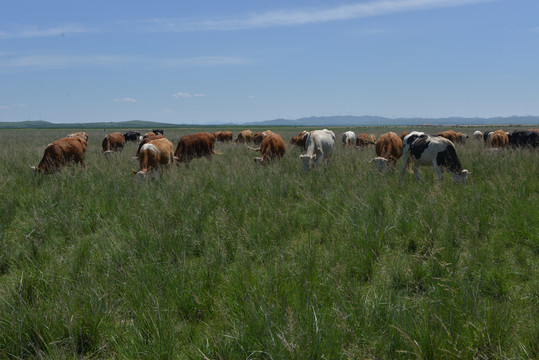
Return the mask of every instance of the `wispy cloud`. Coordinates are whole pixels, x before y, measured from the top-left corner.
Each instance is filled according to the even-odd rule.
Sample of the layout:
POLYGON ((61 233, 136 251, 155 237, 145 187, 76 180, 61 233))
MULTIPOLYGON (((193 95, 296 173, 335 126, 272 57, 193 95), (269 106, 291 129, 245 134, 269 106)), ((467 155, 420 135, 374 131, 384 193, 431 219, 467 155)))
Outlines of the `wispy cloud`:
POLYGON ((490 2, 498 0, 379 0, 377 1, 365 2, 322 9, 292 9, 271 11, 262 13, 255 13, 229 18, 220 18, 196 20, 176 19, 151 19, 140 24, 143 31, 168 32, 205 31, 243 30, 248 29, 292 26, 369 17, 397 13, 448 7, 455 7, 490 2))
POLYGON ((0 31, 0 39, 34 38, 44 37, 65 36, 74 34, 89 33, 97 32, 97 29, 93 29, 88 27, 84 25, 76 24, 66 24, 58 26, 47 28, 40 28, 36 26, 19 27, 13 30, 9 31, 0 31))
POLYGON ((178 99, 182 99, 196 97, 204 97, 207 95, 200 93, 192 94, 188 92, 180 92, 173 94, 174 95, 172 96, 178 99))
POLYGON ((11 107, 7 106, 0 105, 0 110, 4 110, 11 109, 9 108, 11 107))
POLYGON ((84 56, 72 55, 33 55, 21 56, 4 54, 0 59, 0 69, 27 68, 61 68, 81 66, 104 66, 132 64, 168 67, 210 66, 222 66, 245 65, 253 62, 252 59, 238 57, 216 56, 185 58, 153 58, 129 56, 101 55, 88 55, 84 56))
POLYGON ((128 97, 124 97, 122 98, 116 98, 112 101, 116 102, 131 103, 137 103, 138 101, 138 100, 128 97))

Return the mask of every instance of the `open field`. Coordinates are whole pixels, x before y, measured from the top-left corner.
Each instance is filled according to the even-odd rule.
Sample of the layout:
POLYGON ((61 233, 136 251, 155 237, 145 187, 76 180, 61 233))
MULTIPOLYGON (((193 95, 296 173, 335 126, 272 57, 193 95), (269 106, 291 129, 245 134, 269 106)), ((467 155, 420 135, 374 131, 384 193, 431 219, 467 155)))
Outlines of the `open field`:
MULTIPOLYGON (((343 149, 339 137, 346 130, 379 134, 392 130, 400 133, 405 128, 333 128, 337 138, 332 162, 308 173, 302 170, 298 149, 288 146, 288 140, 300 132, 298 128, 274 129, 287 141, 287 153, 280 162, 257 168, 251 159, 256 155, 244 146, 217 144, 214 160, 198 159, 165 172, 158 181, 137 183, 131 171, 136 144, 128 144, 122 153, 107 160, 100 154, 104 130, 90 130, 85 172, 65 170, 45 177, 32 175, 29 165, 38 165, 46 145, 71 131, 59 130, 0 130, 0 358, 235 359, 534 359, 539 358, 539 152, 528 150, 508 150, 493 158, 480 141, 456 145, 461 164, 472 173, 466 185, 455 185, 447 172, 439 184, 432 167, 421 167, 421 184, 410 173, 401 185, 398 172, 381 177, 367 162, 375 156, 373 148, 343 149)), ((166 129, 165 134, 176 146, 180 136, 203 129, 166 129)), ((464 129, 470 136, 475 128, 464 129)))

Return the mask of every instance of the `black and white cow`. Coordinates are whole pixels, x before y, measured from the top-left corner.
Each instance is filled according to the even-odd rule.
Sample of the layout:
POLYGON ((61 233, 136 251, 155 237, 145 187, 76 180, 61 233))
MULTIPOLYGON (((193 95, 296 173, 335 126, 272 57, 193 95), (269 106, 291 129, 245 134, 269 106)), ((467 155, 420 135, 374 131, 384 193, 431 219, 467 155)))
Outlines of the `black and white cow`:
POLYGON ((138 131, 129 131, 125 133, 124 132, 125 141, 135 141, 140 140, 140 132, 138 131))
POLYGON ((441 137, 428 135, 424 133, 414 131, 405 137, 403 143, 404 147, 402 159, 402 176, 401 181, 404 181, 405 172, 408 162, 412 161, 414 165, 414 172, 418 181, 420 180, 418 171, 420 165, 433 165, 440 181, 443 181, 442 168, 451 172, 455 182, 466 182, 469 171, 462 168, 462 166, 457 156, 454 145, 451 141, 441 137))
POLYGON ((153 132, 157 135, 164 135, 164 129, 153 129, 152 132, 153 132))

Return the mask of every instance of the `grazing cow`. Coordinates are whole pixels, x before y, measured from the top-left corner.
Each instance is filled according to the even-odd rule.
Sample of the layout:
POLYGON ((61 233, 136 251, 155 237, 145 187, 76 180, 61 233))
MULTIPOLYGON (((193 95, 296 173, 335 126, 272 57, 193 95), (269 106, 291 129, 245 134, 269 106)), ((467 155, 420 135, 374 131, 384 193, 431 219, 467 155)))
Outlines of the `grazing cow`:
POLYGON ((233 133, 230 131, 218 131, 214 133, 215 138, 216 136, 216 141, 221 142, 225 142, 234 140, 233 139, 233 133))
POLYGON ((156 172, 162 169, 163 166, 171 165, 173 162, 173 146, 171 142, 164 137, 162 137, 157 139, 151 140, 144 144, 140 150, 138 157, 140 168, 138 172, 132 168, 132 172, 136 175, 138 180, 142 180, 146 179, 148 174, 152 172, 155 177, 156 172))
POLYGON ((166 138, 162 135, 154 135, 152 136, 144 137, 138 145, 136 156, 138 156, 140 152, 142 147, 147 143, 153 140, 161 139, 162 138, 166 138))
POLYGON ((539 132, 531 131, 521 131, 515 130, 511 135, 509 139, 509 143, 510 143, 512 147, 531 147, 535 148, 539 147, 539 132))
POLYGON ((136 131, 129 131, 123 134, 126 142, 131 141, 136 141, 140 139, 140 132, 136 131))
POLYGON ((509 139, 506 133, 502 130, 496 130, 490 137, 490 143, 491 147, 496 148, 502 148, 506 147, 509 143, 509 139))
POLYGON ((469 136, 463 133, 459 132, 456 133, 457 136, 455 140, 456 143, 465 143, 467 138, 469 137, 469 136))
POLYGON ((393 132, 389 132, 380 136, 376 142, 375 149, 377 157, 370 161, 370 162, 375 164, 380 171, 383 171, 388 168, 395 168, 398 159, 402 156, 403 150, 403 142, 397 134, 393 132))
POLYGON ((473 135, 474 139, 479 140, 481 140, 483 137, 483 133, 481 131, 477 130, 478 131, 475 131, 473 135))
POLYGON ((214 150, 216 140, 213 134, 205 132, 182 136, 180 139, 174 154, 174 159, 179 162, 189 163, 193 158, 206 157, 210 160, 215 151, 214 150))
POLYGON ((112 152, 117 151, 121 151, 125 145, 125 138, 123 134, 119 132, 115 132, 109 134, 104 137, 102 144, 102 151, 105 156, 109 156, 112 152))
POLYGON ((239 133, 238 134, 234 142, 237 143, 249 143, 253 141, 253 134, 251 130, 244 130, 239 133))
MULTIPOLYGON (((38 166, 32 166, 31 168, 36 172, 45 175, 50 174, 71 163, 74 165, 79 162, 81 166, 85 170, 84 156, 87 146, 87 142, 85 138, 80 136, 74 136, 59 139, 47 145, 43 156, 38 166)), ((75 171, 75 167, 73 165, 73 171, 75 171)))
POLYGON ((259 144, 261 144, 264 138, 271 133, 272 133, 271 130, 267 130, 263 132, 256 132, 253 136, 253 142, 258 145, 259 144))
POLYGON ((157 135, 164 135, 164 129, 154 129, 150 132, 152 132, 157 135))
POLYGON ((331 131, 327 129, 317 130, 306 133, 306 154, 300 156, 304 169, 307 170, 311 169, 316 164, 320 164, 324 158, 328 159, 332 155, 335 139, 335 134, 331 131))
POLYGON ((442 137, 449 140, 454 143, 457 141, 458 135, 454 130, 449 130, 441 132, 440 132, 436 135, 442 137))
POLYGON ((75 132, 77 133, 72 133, 67 135, 66 137, 81 137, 88 141, 88 134, 85 132, 75 132))
POLYGON ((407 131, 403 131, 405 132, 402 132, 400 136, 401 140, 405 140, 403 139, 409 134, 411 133, 407 131))
POLYGON ((413 132, 404 138, 403 161, 401 175, 401 181, 404 181, 405 172, 409 160, 412 160, 414 164, 414 172, 418 181, 420 180, 418 171, 420 165, 433 165, 440 181, 443 181, 442 168, 451 172, 455 182, 466 182, 469 171, 462 168, 462 166, 457 156, 454 144, 449 140, 443 137, 435 136, 431 136, 423 133, 413 132))
POLYGON ((492 137, 493 132, 485 131, 483 134, 483 140, 485 145, 487 145, 489 142, 491 135, 492 137))
POLYGON ((342 134, 342 138, 343 146, 350 146, 356 143, 356 134, 352 131, 346 131, 346 132, 342 134))
POLYGON ((363 133, 358 135, 357 134, 356 142, 356 146, 358 147, 362 147, 375 144, 376 138, 373 134, 369 135, 365 133, 363 133))
POLYGON ((298 136, 294 137, 292 137, 289 143, 305 149, 305 144, 307 136, 306 137, 307 131, 302 131, 298 136))
POLYGON ((270 132, 264 136, 260 147, 256 149, 250 148, 252 150, 261 152, 261 157, 255 157, 254 160, 256 164, 262 165, 276 159, 280 159, 285 154, 286 150, 286 146, 284 141, 280 135, 276 133, 270 132))
POLYGON ((144 134, 143 139, 146 138, 156 136, 157 134, 152 131, 150 132, 148 132, 144 134))

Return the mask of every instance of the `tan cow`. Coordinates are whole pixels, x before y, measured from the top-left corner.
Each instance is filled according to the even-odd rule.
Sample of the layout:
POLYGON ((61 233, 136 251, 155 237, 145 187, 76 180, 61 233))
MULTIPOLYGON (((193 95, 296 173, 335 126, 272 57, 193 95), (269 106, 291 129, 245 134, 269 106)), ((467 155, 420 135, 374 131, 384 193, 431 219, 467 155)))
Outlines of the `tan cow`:
POLYGON ((506 147, 509 143, 509 139, 506 133, 502 130, 496 130, 491 136, 489 141, 492 148, 497 148, 501 149, 506 147))
POLYGON ((362 134, 357 135, 356 140, 356 146, 358 147, 362 147, 370 145, 374 145, 376 140, 376 137, 372 134, 360 133, 362 134))
POLYGON ((85 132, 75 132, 77 133, 72 133, 67 135, 66 137, 81 137, 88 141, 88 134, 85 132))
POLYGON ((136 174, 138 180, 142 180, 146 179, 149 173, 152 173, 155 178, 157 171, 161 171, 164 166, 168 166, 172 164, 174 159, 173 154, 173 146, 171 142, 164 137, 156 139, 150 140, 141 147, 138 157, 140 168, 138 172, 132 168, 132 173, 136 174))
POLYGON ((276 159, 280 159, 285 154, 286 150, 286 146, 284 141, 280 135, 276 133, 270 132, 263 137, 260 148, 255 149, 250 147, 251 150, 262 152, 260 157, 255 157, 254 160, 256 164, 262 165, 276 159))
POLYGON ((377 157, 371 160, 370 162, 375 164, 380 171, 383 171, 389 168, 395 168, 398 159, 402 156, 403 150, 403 142, 397 134, 393 132, 388 132, 380 136, 376 142, 375 149, 377 157))
POLYGON ((253 132, 250 130, 244 130, 239 133, 238 134, 234 142, 237 143, 249 143, 253 141, 253 132))
MULTIPOLYGON (((33 166, 31 167, 35 172, 46 175, 54 172, 69 164, 74 164, 79 163, 83 169, 87 169, 84 160, 84 155, 87 148, 87 142, 85 138, 81 136, 74 136, 72 137, 67 137, 59 139, 49 144, 46 148, 42 159, 37 167, 33 166)), ((73 165, 73 171, 76 169, 73 165)))

